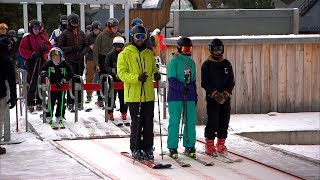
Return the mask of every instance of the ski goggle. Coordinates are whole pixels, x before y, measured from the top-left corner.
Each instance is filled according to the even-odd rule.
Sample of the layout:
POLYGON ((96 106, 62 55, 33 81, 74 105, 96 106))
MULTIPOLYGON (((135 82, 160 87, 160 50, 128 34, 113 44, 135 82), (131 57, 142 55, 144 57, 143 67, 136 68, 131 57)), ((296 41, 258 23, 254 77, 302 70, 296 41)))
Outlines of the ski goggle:
POLYGON ((40 27, 39 26, 35 26, 34 28, 33 26, 33 30, 38 31, 40 31, 40 27))
POLYGON ((143 40, 143 41, 147 39, 147 34, 143 33, 137 33, 133 34, 134 41, 135 40, 143 40))
POLYGON ((181 52, 184 53, 191 53, 192 51, 192 46, 182 46, 181 48, 181 52))
POLYGON ((66 25, 67 24, 67 20, 63 20, 62 19, 61 24, 65 24, 66 25))
POLYGON ((51 52, 51 56, 57 55, 60 56, 61 54, 59 50, 52 50, 51 52))
POLYGON ((116 48, 123 48, 124 46, 125 45, 120 43, 116 43, 112 45, 116 48))
POLYGON ((223 46, 214 46, 210 49, 213 51, 223 51, 224 47, 223 49, 223 46))
POLYGON ((70 24, 75 27, 77 27, 79 22, 77 21, 79 20, 70 20, 70 24))

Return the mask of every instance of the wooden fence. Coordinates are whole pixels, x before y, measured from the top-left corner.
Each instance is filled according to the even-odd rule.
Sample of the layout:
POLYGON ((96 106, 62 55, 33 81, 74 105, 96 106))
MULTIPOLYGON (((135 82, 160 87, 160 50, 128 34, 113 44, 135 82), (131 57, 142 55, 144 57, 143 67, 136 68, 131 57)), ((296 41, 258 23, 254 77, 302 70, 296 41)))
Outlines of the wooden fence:
MULTIPOLYGON (((225 47, 225 57, 231 61, 234 72, 236 85, 232 95, 232 113, 257 113, 280 112, 299 112, 320 111, 320 35, 288 35, 284 36, 241 36, 217 37, 223 40, 225 47)), ((198 123, 202 124, 206 118, 206 111, 205 92, 201 86, 201 65, 209 55, 208 49, 208 45, 211 39, 216 37, 197 38, 193 37, 193 58, 196 62, 197 66, 197 80, 198 104, 197 108, 198 112, 198 123)), ((176 50, 175 45, 177 38, 165 39, 167 46, 167 59, 171 59, 171 53, 176 50)))

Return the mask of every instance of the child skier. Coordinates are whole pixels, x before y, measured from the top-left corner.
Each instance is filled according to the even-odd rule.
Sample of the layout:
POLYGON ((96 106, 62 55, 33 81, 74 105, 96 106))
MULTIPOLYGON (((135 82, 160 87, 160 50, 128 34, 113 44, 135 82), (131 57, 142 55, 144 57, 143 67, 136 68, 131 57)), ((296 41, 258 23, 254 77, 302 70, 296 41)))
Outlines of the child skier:
POLYGON ((168 73, 167 73, 169 85, 168 94, 168 99, 169 119, 168 134, 167 147, 170 153, 170 156, 174 158, 178 158, 178 152, 177 152, 179 136, 179 128, 180 124, 181 114, 182 113, 184 127, 183 138, 183 145, 185 148, 185 154, 192 157, 195 157, 195 148, 196 132, 195 128, 196 124, 196 102, 197 98, 196 85, 195 83, 196 79, 196 65, 193 59, 191 59, 192 46, 192 42, 189 38, 185 37, 181 37, 177 42, 177 46, 178 52, 168 63, 167 67, 168 73))
POLYGON ((227 137, 227 131, 229 123, 230 117, 230 113, 231 109, 230 100, 231 94, 235 84, 233 70, 230 61, 223 57, 224 49, 223 42, 219 39, 213 39, 209 45, 209 51, 211 55, 208 58, 203 64, 201 70, 201 86, 206 90, 207 112, 208 120, 205 129, 204 135, 206 139, 206 143, 205 148, 207 154, 215 156, 219 153, 225 154, 227 153, 227 149, 225 145, 225 141, 227 137), (217 143, 215 147, 214 140, 217 136, 217 143))
MULTIPOLYGON (((56 88, 61 88, 63 84, 67 83, 73 76, 73 70, 71 66, 63 57, 63 53, 61 49, 57 47, 53 47, 50 51, 48 55, 48 61, 43 65, 41 69, 42 71, 42 77, 48 77, 50 81, 51 84, 55 84, 56 88)), ((57 100, 57 106, 55 114, 55 116, 59 124, 62 125, 62 120, 64 119, 65 111, 65 91, 52 91, 51 94, 51 104, 47 104, 49 111, 46 115, 47 119, 52 126, 54 126, 52 116, 53 118, 53 113, 54 107, 57 100)))
MULTIPOLYGON (((113 39, 113 50, 107 54, 105 62, 105 68, 106 72, 110 75, 112 75, 114 83, 115 82, 121 82, 117 74, 117 62, 118 54, 123 50, 124 46, 124 38, 120 36, 118 36, 113 39)), ((124 91, 123 89, 121 90, 116 90, 114 94, 114 96, 115 98, 118 92, 118 94, 120 105, 120 109, 122 120, 126 120, 127 118, 127 111, 128 107, 127 106, 124 102, 124 91)), ((113 108, 110 110, 108 110, 108 119, 113 120, 114 120, 113 113, 113 108)), ((109 97, 108 102, 109 106, 111 103, 111 97, 109 97)))

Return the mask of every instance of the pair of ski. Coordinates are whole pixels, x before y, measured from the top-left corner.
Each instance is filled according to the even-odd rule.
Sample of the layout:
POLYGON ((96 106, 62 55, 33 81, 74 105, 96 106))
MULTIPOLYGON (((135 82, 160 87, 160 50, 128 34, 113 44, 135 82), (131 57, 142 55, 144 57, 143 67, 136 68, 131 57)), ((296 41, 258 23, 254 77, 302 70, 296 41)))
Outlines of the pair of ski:
MULTIPOLYGON (((51 126, 52 129, 57 130, 61 129, 65 129, 65 127, 63 121, 61 121, 59 120, 54 122, 52 119, 50 122, 46 122, 51 126)), ((43 119, 43 114, 40 114, 40 119, 43 119)))
POLYGON ((112 120, 111 120, 116 126, 120 127, 124 125, 126 126, 130 126, 130 122, 127 120, 120 121, 112 120))
POLYGON ((227 163, 241 162, 244 160, 240 158, 232 158, 226 154, 222 154, 218 153, 215 155, 209 155, 206 153, 202 151, 199 151, 201 152, 197 152, 199 153, 210 157, 222 162, 227 163))
MULTIPOLYGON (((201 164, 205 166, 213 166, 214 164, 215 163, 211 162, 201 159, 197 157, 190 156, 186 154, 182 153, 178 153, 181 155, 183 155, 191 159, 196 161, 201 164)), ((168 152, 164 152, 164 154, 168 156, 174 160, 176 162, 182 167, 191 167, 191 164, 185 162, 178 158, 173 158, 175 157, 170 156, 168 152)))
MULTIPOLYGON (((145 160, 141 160, 135 159, 136 160, 140 163, 150 168, 155 169, 164 169, 171 168, 172 165, 170 164, 163 164, 157 161, 153 160, 152 161, 150 160, 151 161, 145 160)), ((134 158, 132 157, 131 153, 127 152, 121 152, 121 156, 122 155, 129 158, 134 160, 134 158)))

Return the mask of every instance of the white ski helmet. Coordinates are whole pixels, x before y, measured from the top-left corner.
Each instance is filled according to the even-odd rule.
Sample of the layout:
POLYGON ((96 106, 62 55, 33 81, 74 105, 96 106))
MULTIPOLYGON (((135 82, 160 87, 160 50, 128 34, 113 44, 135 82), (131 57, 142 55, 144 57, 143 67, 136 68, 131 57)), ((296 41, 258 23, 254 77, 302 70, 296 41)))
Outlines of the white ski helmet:
POLYGON ((60 62, 64 61, 63 53, 61 49, 57 47, 53 47, 50 51, 48 55, 48 60, 52 60, 52 56, 55 55, 60 55, 60 62))
POLYGON ((120 36, 118 36, 113 39, 113 44, 124 44, 124 38, 120 36))

